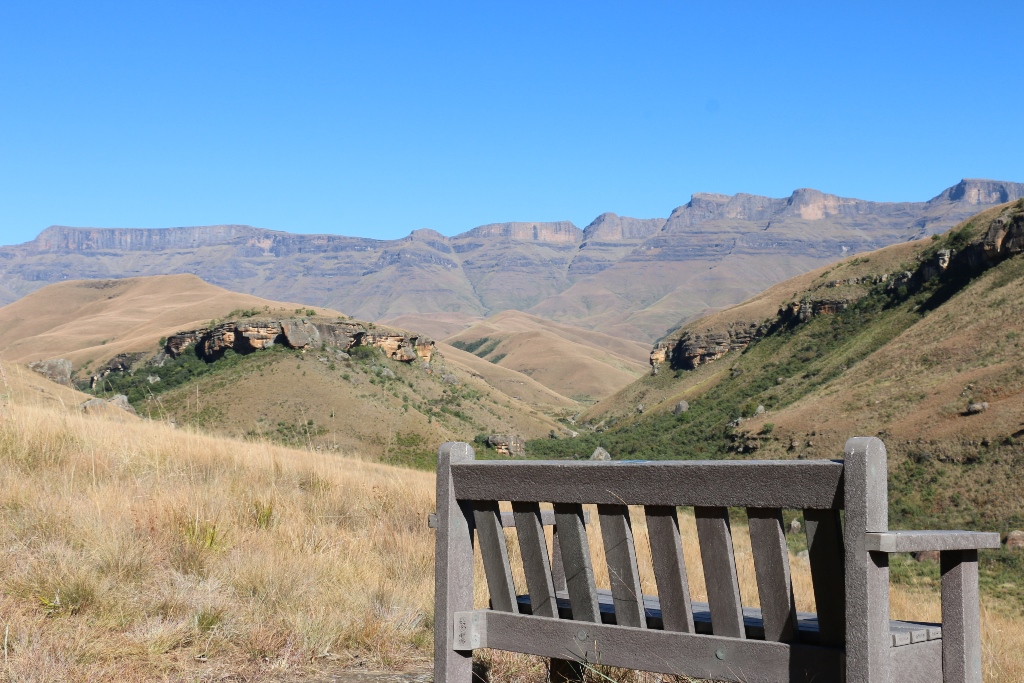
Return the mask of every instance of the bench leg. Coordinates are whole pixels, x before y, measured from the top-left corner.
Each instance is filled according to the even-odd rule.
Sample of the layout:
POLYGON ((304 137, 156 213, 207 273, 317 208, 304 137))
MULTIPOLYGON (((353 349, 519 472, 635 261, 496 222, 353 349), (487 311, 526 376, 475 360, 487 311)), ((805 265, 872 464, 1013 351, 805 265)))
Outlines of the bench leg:
POLYGON ((980 628, 980 610, 978 564, 978 555, 976 550, 944 551, 940 553, 941 582, 943 683, 982 683, 980 628))
POLYGON ((455 632, 454 617, 456 612, 473 610, 473 572, 474 566, 472 510, 470 505, 457 501, 454 494, 450 466, 454 463, 472 461, 475 455, 469 444, 449 442, 442 445, 438 451, 437 490, 436 498, 438 521, 436 536, 435 567, 434 664, 434 683, 472 683, 472 651, 457 651, 453 649, 455 632))
POLYGON ((549 666, 549 679, 550 683, 581 683, 584 679, 584 668, 582 664, 573 661, 551 658, 549 666))

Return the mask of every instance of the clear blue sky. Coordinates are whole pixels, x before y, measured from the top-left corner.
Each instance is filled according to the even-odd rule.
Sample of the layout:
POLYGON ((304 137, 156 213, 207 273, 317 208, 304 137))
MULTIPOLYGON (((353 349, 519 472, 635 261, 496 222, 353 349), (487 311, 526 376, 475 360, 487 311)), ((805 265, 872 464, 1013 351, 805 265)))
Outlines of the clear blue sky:
POLYGON ((49 224, 110 227, 155 227, 238 222, 294 232, 323 232, 391 238, 425 226, 451 235, 487 221, 569 219, 582 227, 604 210, 640 217, 664 216, 698 190, 787 196, 797 186, 874 200, 925 200, 965 176, 1024 181, 1024 2, 755 2, 464 2, 65 2, 7 0, 0 4, 0 243, 26 242, 49 224))

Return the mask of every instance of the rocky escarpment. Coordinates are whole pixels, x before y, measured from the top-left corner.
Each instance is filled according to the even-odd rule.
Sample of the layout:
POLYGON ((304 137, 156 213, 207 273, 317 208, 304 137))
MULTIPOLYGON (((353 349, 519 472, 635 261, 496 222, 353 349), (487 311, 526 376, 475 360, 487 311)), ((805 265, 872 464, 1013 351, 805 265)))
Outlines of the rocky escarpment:
POLYGON ((972 223, 946 235, 944 242, 961 248, 930 248, 922 254, 915 270, 909 270, 827 281, 809 289, 799 300, 781 304, 775 317, 764 321, 730 323, 725 329, 706 328, 701 331, 683 329, 656 344, 650 355, 651 373, 656 375, 663 364, 669 363, 672 368, 692 370, 704 364, 714 362, 730 352, 744 349, 751 343, 781 328, 807 322, 816 316, 837 314, 848 309, 859 297, 830 297, 828 290, 842 287, 861 286, 862 296, 873 288, 900 299, 941 278, 940 283, 955 287, 982 271, 1024 251, 1024 198, 1002 212, 979 232, 972 223))
POLYGON ((731 351, 741 350, 766 333, 768 328, 765 322, 738 322, 723 330, 708 329, 700 333, 685 330, 678 338, 658 343, 652 351, 650 358, 653 374, 657 374, 659 367, 667 361, 675 368, 692 370, 701 365, 715 361, 731 351))
POLYGON ((335 235, 299 235, 238 225, 153 229, 114 229, 51 227, 27 244, 0 247, 0 304, 9 303, 49 283, 81 279, 103 279, 188 272, 228 289, 269 298, 295 300, 345 311, 365 320, 391 320, 408 314, 441 313, 477 317, 514 309, 628 338, 650 340, 681 319, 691 319, 706 309, 739 302, 774 283, 851 254, 943 231, 985 207, 1024 196, 1023 184, 967 179, 927 202, 871 202, 802 189, 785 198, 697 193, 667 218, 638 219, 606 213, 581 230, 568 221, 488 224, 451 237, 429 230, 416 230, 403 239, 381 240, 335 235))
POLYGON ((199 357, 209 360, 222 356, 229 349, 242 354, 268 349, 276 345, 283 345, 289 348, 303 350, 328 346, 344 352, 359 346, 379 347, 388 357, 401 362, 410 362, 420 359, 429 362, 434 352, 435 342, 425 337, 387 328, 353 322, 300 319, 252 320, 224 322, 213 327, 184 331, 168 337, 163 351, 176 358, 194 346, 199 357))

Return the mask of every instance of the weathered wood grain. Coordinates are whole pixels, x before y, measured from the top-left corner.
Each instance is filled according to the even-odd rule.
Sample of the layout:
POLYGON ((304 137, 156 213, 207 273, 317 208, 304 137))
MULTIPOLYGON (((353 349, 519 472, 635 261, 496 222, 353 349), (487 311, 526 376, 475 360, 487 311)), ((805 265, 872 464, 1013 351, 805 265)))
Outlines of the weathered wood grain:
POLYGON ((694 510, 712 622, 713 633, 718 636, 724 636, 742 639, 746 637, 728 512, 726 507, 695 507, 694 510))
POLYGON ((561 549, 557 525, 553 525, 552 534, 552 541, 551 564, 552 578, 556 591, 567 591, 567 586, 562 559, 561 549))
POLYGON ((559 534, 561 554, 572 611, 573 619, 577 621, 599 621, 600 614, 588 538, 586 532, 582 506, 578 504, 555 503, 554 510, 559 534))
POLYGON ((810 461, 722 461, 706 462, 684 461, 619 462, 561 461, 487 461, 462 464, 454 467, 455 491, 459 499, 601 504, 766 507, 789 509, 816 508, 836 509, 844 506, 841 482, 843 467, 842 462, 810 461))
POLYGON ((868 532, 888 532, 887 463, 884 444, 875 437, 857 437, 847 441, 845 448, 844 496, 846 504, 845 527, 845 593, 847 668, 847 683, 873 683, 890 680, 889 583, 888 554, 867 551, 865 539, 868 532))
POLYGON ((657 585, 664 631, 695 633, 692 606, 683 554, 676 507, 670 506, 646 506, 645 515, 651 549, 653 568, 657 585))
POLYGON ((552 580, 551 570, 539 504, 533 503, 516 502, 512 504, 520 549, 527 586, 534 614, 539 616, 558 617, 555 599, 555 587, 552 580))
POLYGON ((997 549, 1001 546, 999 533, 990 532, 952 531, 897 531, 878 533, 867 533, 865 541, 867 551, 892 552, 903 552, 992 549, 997 549))
POLYGON ((598 514, 614 602, 616 618, 618 625, 646 628, 640 580, 628 507, 624 505, 598 505, 598 514))
POLYGON ((804 517, 812 584, 819 621, 820 643, 824 645, 841 646, 845 644, 846 637, 845 554, 841 518, 838 510, 804 510, 804 517))
POLYGON ((797 637, 797 618, 790 571, 788 547, 786 542, 781 509, 769 508, 748 508, 748 525, 766 641, 795 642, 797 637))
POLYGON ((840 649, 663 631, 599 624, 590 624, 549 618, 517 615, 487 611, 486 647, 634 669, 706 679, 752 683, 815 683, 841 680, 843 655, 840 649))
POLYGON ((472 683, 472 652, 454 650, 454 613, 473 609, 473 570, 474 562, 472 509, 470 503, 459 503, 454 494, 450 470, 451 464, 473 460, 475 456, 473 449, 466 443, 448 442, 439 447, 436 486, 436 498, 438 525, 435 541, 435 607, 434 630, 434 680, 450 683, 472 683))
POLYGON ((516 594, 509 562, 506 538, 500 520, 500 510, 497 501, 476 501, 473 508, 476 530, 492 607, 496 610, 510 612, 516 610, 516 594))
POLYGON ((940 552, 941 589, 943 683, 982 683, 982 673, 980 627, 980 606, 977 550, 949 550, 940 552))

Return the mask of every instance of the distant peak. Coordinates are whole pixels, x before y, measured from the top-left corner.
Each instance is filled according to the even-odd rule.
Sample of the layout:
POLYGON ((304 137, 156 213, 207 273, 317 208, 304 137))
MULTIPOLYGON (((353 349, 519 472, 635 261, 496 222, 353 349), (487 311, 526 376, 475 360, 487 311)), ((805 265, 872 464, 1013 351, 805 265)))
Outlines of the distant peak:
POLYGON ((426 241, 447 241, 449 238, 435 230, 427 228, 422 228, 411 231, 408 239, 426 241))
POLYGON ((581 240, 583 231, 569 221, 559 221, 555 222, 512 222, 483 225, 456 236, 456 238, 472 237, 477 238, 503 238, 516 241, 534 241, 560 243, 567 242, 573 243, 581 240))
POLYGON ((969 205, 998 204, 1016 200, 1024 197, 1024 184, 1020 183, 982 179, 962 179, 959 183, 945 190, 930 201, 935 202, 945 201, 950 202, 961 202, 969 205))
POLYGON ((643 239, 661 230, 667 220, 663 218, 640 219, 623 216, 610 212, 605 212, 593 220, 584 230, 584 241, 611 242, 622 240, 643 239))
POLYGON ((705 192, 696 192, 691 195, 690 203, 699 202, 704 202, 725 203, 733 196, 719 193, 705 192))

